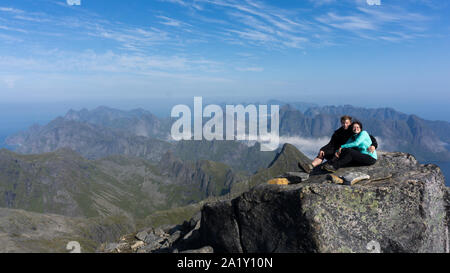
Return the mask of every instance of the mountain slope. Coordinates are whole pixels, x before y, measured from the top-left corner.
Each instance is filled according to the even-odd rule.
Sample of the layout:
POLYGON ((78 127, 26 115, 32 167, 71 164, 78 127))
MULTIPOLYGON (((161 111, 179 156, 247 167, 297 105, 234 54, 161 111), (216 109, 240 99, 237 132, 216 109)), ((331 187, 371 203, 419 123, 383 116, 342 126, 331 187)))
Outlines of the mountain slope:
POLYGON ((128 133, 97 125, 73 120, 68 120, 60 117, 43 126, 33 126, 30 131, 21 132, 8 138, 5 142, 9 145, 17 147, 16 151, 24 154, 52 152, 60 148, 70 148, 87 158, 98 158, 113 154, 119 154, 139 156, 154 161, 158 161, 163 153, 170 147, 169 143, 160 140, 132 135, 128 133))
POLYGON ((0 153, 0 206, 10 208, 18 208, 43 213, 51 213, 72 216, 80 216, 91 217, 103 215, 122 214, 134 214, 129 208, 129 202, 133 202, 133 197, 130 186, 112 176, 81 156, 69 149, 60 149, 55 152, 36 155, 21 155, 2 149, 0 153))
POLYGON ((5 149, 0 150, 0 207, 20 209, 42 213, 51 213, 69 216, 92 217, 123 214, 133 218, 142 218, 155 211, 185 205, 199 201, 210 196, 216 196, 227 194, 234 183, 246 178, 244 174, 235 173, 232 168, 222 163, 203 160, 195 162, 184 162, 168 153, 158 164, 152 164, 148 161, 141 158, 119 155, 115 155, 95 160, 88 160, 68 148, 64 148, 49 153, 30 155, 21 155, 5 149))
POLYGON ((72 241, 77 241, 81 247, 81 252, 94 252, 101 243, 119 240, 120 236, 134 231, 135 227, 128 218, 121 216, 113 216, 101 218, 93 218, 89 219, 77 217, 70 217, 53 214, 44 214, 14 209, 0 208, 0 253, 68 253, 67 244, 72 241))
POLYGON ((85 108, 79 111, 71 110, 64 116, 64 120, 70 120, 82 122, 127 132, 132 135, 164 139, 168 138, 170 130, 170 119, 160 119, 148 111, 140 108, 128 111, 119 110, 104 106, 100 106, 90 111, 85 108))

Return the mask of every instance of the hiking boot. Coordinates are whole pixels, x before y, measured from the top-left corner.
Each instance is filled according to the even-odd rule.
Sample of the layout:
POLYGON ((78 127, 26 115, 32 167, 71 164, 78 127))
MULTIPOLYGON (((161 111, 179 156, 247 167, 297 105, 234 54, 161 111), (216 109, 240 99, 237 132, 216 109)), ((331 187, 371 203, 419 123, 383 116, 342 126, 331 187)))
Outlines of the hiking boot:
POLYGON ((337 176, 332 174, 330 174, 327 176, 327 180, 330 180, 332 183, 337 184, 344 184, 344 180, 337 176))
POLYGON ((298 162, 298 167, 302 169, 307 173, 309 174, 313 169, 315 167, 310 163, 298 162))
POLYGON ((337 171, 337 170, 333 165, 329 163, 325 163, 322 167, 323 170, 333 173, 337 171))

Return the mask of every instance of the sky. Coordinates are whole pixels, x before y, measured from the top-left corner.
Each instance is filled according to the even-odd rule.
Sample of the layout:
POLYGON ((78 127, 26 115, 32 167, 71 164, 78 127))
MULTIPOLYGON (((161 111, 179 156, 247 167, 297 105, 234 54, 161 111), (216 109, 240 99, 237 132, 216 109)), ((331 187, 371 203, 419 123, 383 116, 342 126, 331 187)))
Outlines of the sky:
POLYGON ((415 113, 424 118, 450 121, 450 16, 450 2, 439 0, 301 0, 296 1, 216 0, 134 0, 122 1, 100 0, 0 0, 0 104, 69 102, 73 101, 104 105, 113 100, 117 106, 131 104, 145 108, 140 102, 157 99, 187 100, 196 96, 229 98, 250 100, 273 99, 310 102, 322 105, 337 105, 348 104, 365 107, 390 107, 406 113, 415 113))

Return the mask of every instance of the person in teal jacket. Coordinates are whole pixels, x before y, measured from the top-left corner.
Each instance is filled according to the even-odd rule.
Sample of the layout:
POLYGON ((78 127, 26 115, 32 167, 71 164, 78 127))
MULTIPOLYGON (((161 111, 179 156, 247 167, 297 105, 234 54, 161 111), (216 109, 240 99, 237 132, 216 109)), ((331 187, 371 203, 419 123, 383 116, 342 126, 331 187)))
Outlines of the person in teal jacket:
POLYGON ((352 123, 352 130, 354 134, 347 142, 348 143, 342 145, 336 153, 334 158, 325 164, 324 164, 322 168, 330 172, 335 172, 337 169, 351 165, 355 166, 367 166, 375 164, 377 160, 377 154, 376 150, 369 151, 368 148, 372 145, 372 141, 369 134, 363 130, 362 122, 356 121, 352 123))

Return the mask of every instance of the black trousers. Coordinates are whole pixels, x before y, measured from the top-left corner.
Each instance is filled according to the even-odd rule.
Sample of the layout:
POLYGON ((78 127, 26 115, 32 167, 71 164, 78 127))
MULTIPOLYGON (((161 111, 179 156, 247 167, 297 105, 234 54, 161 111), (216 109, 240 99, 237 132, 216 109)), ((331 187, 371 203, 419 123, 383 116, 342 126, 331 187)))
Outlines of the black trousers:
POLYGON ((336 150, 338 150, 333 147, 329 148, 329 147, 326 148, 321 151, 324 151, 324 159, 326 159, 328 161, 332 160, 335 156, 336 150))
POLYGON ((356 166, 367 166, 372 165, 376 163, 376 159, 375 159, 369 155, 365 154, 362 153, 355 149, 347 148, 342 149, 342 150, 339 158, 335 158, 331 160, 332 165, 337 169, 344 167, 351 166, 349 165, 356 166))

